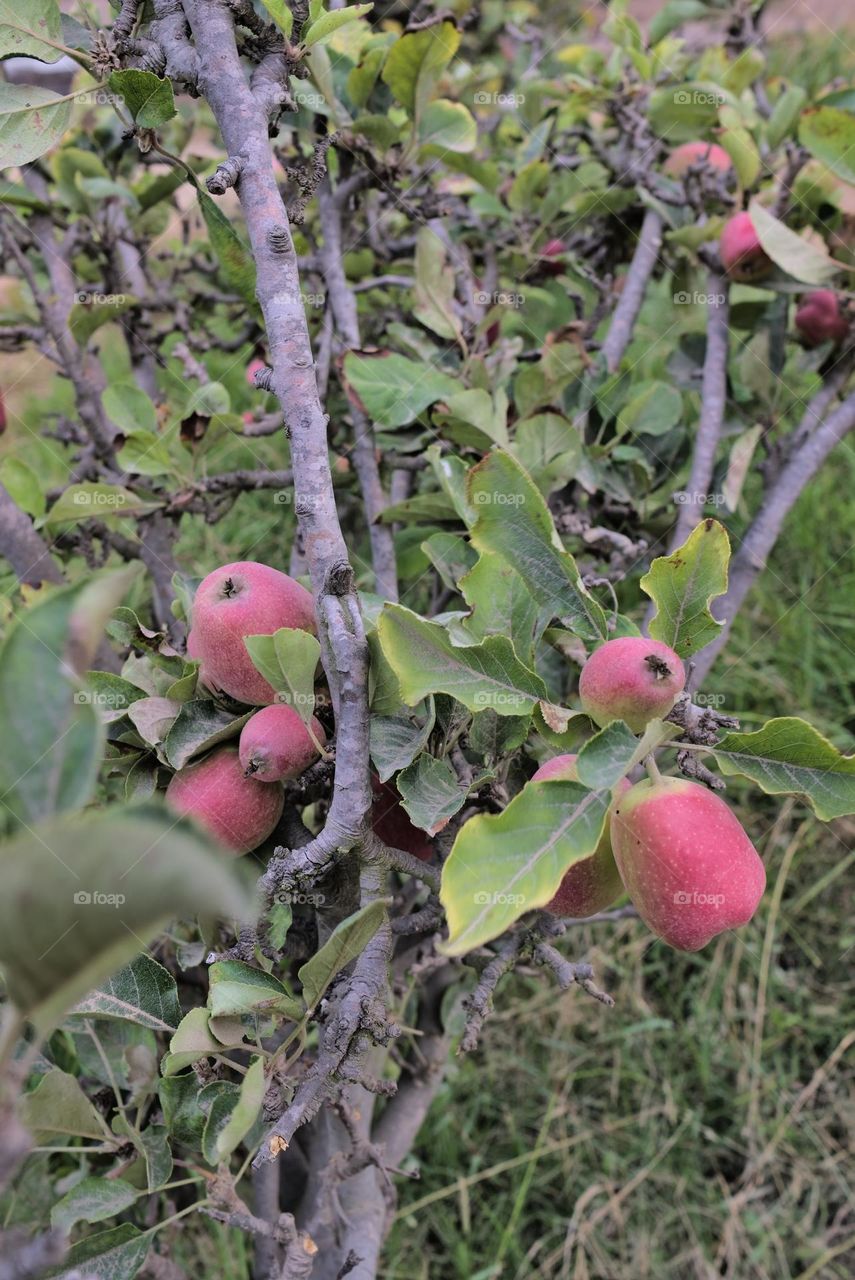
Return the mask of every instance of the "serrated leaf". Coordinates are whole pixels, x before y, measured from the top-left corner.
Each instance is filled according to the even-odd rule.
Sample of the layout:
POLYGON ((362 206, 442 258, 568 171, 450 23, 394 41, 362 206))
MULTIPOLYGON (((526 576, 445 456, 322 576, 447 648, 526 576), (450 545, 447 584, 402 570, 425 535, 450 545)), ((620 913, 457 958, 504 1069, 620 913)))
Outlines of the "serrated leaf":
POLYGON ((97 579, 53 591, 49 597, 19 615, 10 626, 0 650, 0 731, 3 741, 16 747, 0 753, 0 786, 5 814, 20 823, 32 824, 55 814, 83 806, 91 797, 103 748, 104 730, 97 712, 80 686, 82 673, 90 663, 110 610, 120 600, 136 575, 123 571, 110 572, 97 579))
POLYGON ((483 553, 494 552, 509 562, 526 583, 539 604, 546 606, 582 639, 599 640, 606 636, 605 614, 599 604, 584 588, 574 558, 560 547, 549 510, 537 487, 512 455, 498 448, 470 471, 468 491, 469 502, 479 515, 471 534, 472 543, 483 553))
POLYGON ((578 754, 576 764, 578 781, 584 786, 598 790, 612 789, 636 765, 640 763, 659 746, 680 734, 679 726, 654 719, 649 723, 640 739, 621 721, 613 721, 587 741, 578 754))
POLYGON ((109 1133, 99 1113, 86 1096, 77 1078, 55 1067, 45 1073, 33 1090, 23 1095, 19 1105, 19 1117, 27 1129, 43 1138, 49 1135, 64 1135, 104 1142, 109 1140, 109 1133))
POLYGON ((798 131, 799 141, 814 156, 845 182, 855 185, 855 114, 835 106, 822 105, 810 108, 802 113, 798 131))
POLYGON ((45 1280, 77 1280, 84 1275, 90 1280, 133 1280, 145 1260, 153 1237, 149 1231, 141 1233, 132 1224, 123 1224, 107 1231, 92 1235, 72 1246, 61 1266, 45 1273, 45 1280))
POLYGON ((396 354, 369 356, 349 352, 344 359, 344 371, 347 382, 370 417, 379 424, 389 429, 407 425, 413 421, 430 405, 462 388, 456 380, 440 370, 396 354))
POLYGON ((294 1020, 299 1020, 303 1013, 299 1004, 273 975, 242 962, 229 960, 216 962, 209 968, 209 1009, 212 1017, 228 1017, 259 1012, 278 1012, 294 1020))
POLYGON ((384 655, 397 679, 404 702, 413 707, 430 694, 441 692, 455 697, 473 712, 491 708, 501 715, 518 715, 532 710, 538 701, 546 697, 546 688, 541 678, 519 661, 509 640, 501 636, 490 636, 479 644, 466 647, 454 647, 443 625, 426 621, 402 606, 386 605, 378 621, 378 633, 384 655))
POLYGON ((616 425, 621 432, 627 431, 634 434, 655 436, 667 433, 680 421, 683 409, 682 397, 678 389, 658 381, 652 380, 637 385, 631 398, 617 416, 616 425))
POLYGON ((844 756, 810 724, 797 717, 783 717, 770 720, 755 732, 727 734, 711 749, 723 773, 729 776, 740 774, 753 780, 768 794, 795 794, 804 796, 820 819, 827 821, 855 812, 855 756, 844 756))
POLYGON ((442 73, 457 50, 460 40, 460 34, 453 23, 446 21, 420 31, 403 35, 391 47, 382 71, 382 80, 388 85, 395 97, 407 110, 413 118, 418 119, 431 96, 442 73))
POLYGON ((218 1147, 218 1139, 220 1134, 227 1126, 239 1099, 239 1087, 231 1082, 221 1081, 213 1081, 202 1093, 203 1106, 207 1107, 208 1113, 202 1137, 202 1149, 205 1160, 215 1168, 220 1162, 218 1147))
POLYGON ((207 227, 212 247, 219 262, 223 278, 229 286, 242 296, 247 303, 255 309, 256 304, 256 270, 254 260, 248 246, 235 230, 231 222, 222 212, 214 200, 203 189, 197 188, 197 196, 201 212, 207 227))
POLYGON ((53 1229, 68 1234, 78 1222, 96 1223, 115 1216, 132 1206, 141 1193, 129 1183, 122 1180, 91 1176, 83 1178, 51 1208, 50 1222, 53 1229))
POLYGON ((413 717, 372 715, 370 719, 370 747, 371 757, 381 781, 386 782, 397 772, 411 763, 427 744, 435 722, 434 699, 429 697, 426 704, 427 713, 421 725, 413 717))
POLYGON ((249 712, 237 717, 224 709, 211 699, 192 699, 182 704, 163 741, 163 747, 168 761, 176 770, 180 770, 195 756, 202 754, 218 744, 236 737, 254 712, 249 712))
POLYGON ((237 1147, 256 1122, 261 1111, 266 1087, 264 1072, 264 1059, 259 1056, 253 1060, 241 1082, 239 1095, 226 1123, 218 1132, 216 1140, 216 1150, 219 1160, 226 1160, 237 1147))
POLYGON ((362 3, 320 14, 309 26, 301 38, 301 42, 304 46, 309 47, 324 42, 342 26, 367 14, 373 7, 373 0, 369 3, 362 3))
POLYGON ((655 559, 646 575, 641 579, 640 586, 658 607, 649 627, 651 637, 669 644, 683 659, 701 649, 719 634, 722 624, 713 617, 709 609, 710 601, 726 592, 730 545, 726 529, 715 519, 706 519, 696 526, 685 543, 669 556, 655 559))
MULTIPOLYGON (((454 770, 446 759, 441 760, 422 752, 413 763, 398 774, 395 785, 401 796, 401 803, 415 825, 426 831, 434 836, 464 804, 471 787, 462 786, 454 770)), ((483 774, 473 780, 473 786, 479 786, 491 775, 483 774)))
MULTIPOLYGON (((841 270, 824 247, 801 237, 772 215, 756 200, 752 200, 749 209, 752 221, 764 251, 776 265, 799 281, 819 285, 828 283, 841 270)), ((851 181, 855 182, 855 170, 851 181)))
POLYGON ((14 56, 35 58, 44 63, 56 63, 62 56, 62 50, 53 46, 64 43, 61 17, 57 0, 0 0, 0 55, 3 59, 14 56))
POLYGON ((144 953, 107 979, 96 989, 90 992, 69 1011, 69 1018, 82 1015, 98 1018, 117 1019, 134 1023, 152 1030, 172 1033, 182 1019, 175 980, 168 970, 144 953))
POLYGON ((276 692, 276 701, 294 708, 307 724, 314 710, 314 684, 321 651, 317 638, 309 632, 294 628, 281 628, 272 635, 256 635, 244 637, 244 642, 254 665, 276 692))
POLYGON ((107 80, 110 88, 130 114, 138 127, 156 129, 166 123, 176 115, 172 85, 170 80, 160 78, 151 72, 135 69, 113 71, 107 80))
POLYGON ((42 155, 59 142, 70 122, 71 102, 49 90, 33 85, 22 85, 0 82, 0 168, 20 167, 42 155))
POLYGON ((9 996, 22 1012, 41 1028, 53 1027, 67 1010, 130 960, 172 918, 201 913, 249 918, 249 904, 229 864, 189 825, 157 807, 142 805, 125 810, 115 808, 71 818, 66 815, 17 836, 4 847, 4 892, 0 902, 0 962, 4 968, 9 996), (43 897, 36 886, 52 885, 50 897, 43 897), (39 910, 32 909, 34 892, 39 894, 39 910))
POLYGON ((303 999, 308 1010, 314 1009, 337 974, 362 953, 368 943, 385 921, 388 904, 385 900, 377 900, 369 903, 338 924, 320 950, 299 969, 298 977, 302 985, 303 999))
POLYGON ((505 635, 512 641, 515 651, 528 661, 531 657, 534 635, 538 612, 537 603, 523 579, 510 563, 502 557, 488 552, 481 555, 477 563, 460 581, 459 587, 472 612, 466 623, 467 630, 479 641, 491 635, 505 635))
POLYGON ((552 898, 569 866, 592 853, 600 838, 611 797, 609 791, 590 791, 573 782, 529 783, 499 815, 477 815, 462 826, 443 869, 440 899, 445 907, 449 928, 449 940, 440 947, 450 957, 464 954, 499 936, 524 913, 546 904, 552 898))

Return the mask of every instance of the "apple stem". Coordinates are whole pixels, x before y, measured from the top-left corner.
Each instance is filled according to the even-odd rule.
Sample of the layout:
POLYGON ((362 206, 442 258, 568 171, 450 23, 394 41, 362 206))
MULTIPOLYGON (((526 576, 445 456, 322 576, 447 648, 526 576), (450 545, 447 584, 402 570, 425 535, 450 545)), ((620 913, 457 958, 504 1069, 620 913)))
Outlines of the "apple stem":
POLYGON ((654 754, 650 753, 644 760, 644 764, 650 777, 654 784, 659 784, 662 780, 662 776, 655 760, 654 754))

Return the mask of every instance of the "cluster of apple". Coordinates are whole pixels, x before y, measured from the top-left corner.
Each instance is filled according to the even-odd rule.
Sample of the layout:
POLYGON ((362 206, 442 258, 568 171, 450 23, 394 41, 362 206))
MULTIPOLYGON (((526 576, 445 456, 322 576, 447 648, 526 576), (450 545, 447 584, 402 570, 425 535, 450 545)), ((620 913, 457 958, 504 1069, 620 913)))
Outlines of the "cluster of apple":
MULTIPOLYGON (((546 909, 557 916, 587 917, 607 908, 626 890, 647 927, 672 946, 684 951, 698 951, 719 933, 749 922, 765 889, 764 865, 737 818, 718 794, 684 778, 656 776, 632 786, 625 778, 615 787, 608 825, 592 855, 571 866, 546 909)), ((682 661, 668 645, 642 637, 622 637, 607 642, 593 653, 583 667, 579 688, 581 707, 600 727, 620 718, 636 733, 641 733, 650 719, 667 717, 684 688, 685 678, 682 661)), ((547 761, 534 775, 532 781, 577 780, 576 755, 564 754, 547 761)))
MULTIPOLYGON (((722 264, 730 279, 742 283, 755 283, 765 278, 772 272, 774 265, 764 250, 750 214, 744 210, 729 218, 720 234, 719 250, 722 264)), ((795 324, 804 345, 811 348, 830 342, 839 345, 848 335, 851 327, 850 318, 841 307, 838 295, 831 289, 819 289, 807 293, 802 299, 795 315, 795 324)), ((677 147, 665 163, 664 171, 676 179, 684 177, 691 167, 705 164, 722 175, 732 171, 731 157, 720 145, 695 140, 677 147)))
POLYGON ((215 748, 202 759, 176 772, 166 791, 167 802, 176 813, 193 816, 226 847, 237 854, 251 851, 271 835, 281 815, 285 798, 281 782, 297 777, 316 760, 326 740, 322 725, 312 716, 309 727, 292 707, 276 700, 277 692, 253 665, 243 639, 251 635, 270 635, 283 628, 317 631, 311 594, 290 576, 258 562, 237 562, 217 568, 200 583, 194 599, 187 654, 200 661, 199 680, 208 690, 244 705, 260 707, 244 724, 237 747, 227 744, 215 748))

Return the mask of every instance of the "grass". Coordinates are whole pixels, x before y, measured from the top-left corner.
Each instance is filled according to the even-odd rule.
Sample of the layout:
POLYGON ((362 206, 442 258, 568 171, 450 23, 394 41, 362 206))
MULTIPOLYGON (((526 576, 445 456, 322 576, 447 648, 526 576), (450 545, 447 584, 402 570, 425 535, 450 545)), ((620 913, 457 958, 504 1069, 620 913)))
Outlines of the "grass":
MULTIPOLYGON (((456 1062, 413 1153, 421 1181, 401 1184, 399 1213, 386 1251, 385 1280, 442 1277, 515 1280, 707 1280, 724 1275, 742 1280, 848 1280, 855 1272, 855 1201, 848 1167, 855 1135, 853 1095, 853 878, 855 820, 820 824, 800 802, 765 797, 733 781, 727 787, 766 863, 770 888, 752 925, 690 958, 669 951, 636 922, 579 928, 563 944, 568 954, 589 958, 618 1005, 609 1011, 573 991, 562 998, 544 977, 518 977, 502 988, 478 1053, 456 1062)), ((851 752, 855 730, 855 641, 850 603, 855 597, 855 453, 844 445, 794 508, 765 576, 759 581, 708 684, 751 727, 776 714, 804 714, 851 752)))

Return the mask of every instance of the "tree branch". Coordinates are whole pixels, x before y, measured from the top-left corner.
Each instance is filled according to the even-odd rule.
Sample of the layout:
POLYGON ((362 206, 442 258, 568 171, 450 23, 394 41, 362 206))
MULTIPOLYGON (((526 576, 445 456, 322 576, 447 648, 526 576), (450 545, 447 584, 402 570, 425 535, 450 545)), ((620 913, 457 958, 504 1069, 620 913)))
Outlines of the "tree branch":
POLYGON ((624 353, 631 340, 635 323, 643 302, 648 283, 657 263, 662 244, 663 226, 661 217, 655 210, 648 208, 644 216, 638 240, 631 264, 624 278, 623 288, 608 331, 601 348, 609 373, 615 372, 619 366, 624 353))

